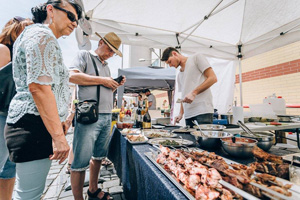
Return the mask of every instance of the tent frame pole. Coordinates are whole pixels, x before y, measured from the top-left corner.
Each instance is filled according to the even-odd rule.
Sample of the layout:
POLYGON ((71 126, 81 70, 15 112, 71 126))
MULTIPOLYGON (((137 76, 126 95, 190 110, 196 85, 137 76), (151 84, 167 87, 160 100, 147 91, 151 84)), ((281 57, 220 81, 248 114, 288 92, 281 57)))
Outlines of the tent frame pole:
POLYGON ((240 93, 240 106, 244 107, 243 106, 243 102, 242 89, 242 75, 241 60, 243 56, 242 53, 242 44, 240 44, 236 47, 238 47, 238 54, 237 56, 239 60, 239 77, 240 93))
POLYGON ((243 102, 242 87, 242 75, 241 62, 241 58, 239 58, 239 79, 240 93, 240 106, 243 106, 243 102))

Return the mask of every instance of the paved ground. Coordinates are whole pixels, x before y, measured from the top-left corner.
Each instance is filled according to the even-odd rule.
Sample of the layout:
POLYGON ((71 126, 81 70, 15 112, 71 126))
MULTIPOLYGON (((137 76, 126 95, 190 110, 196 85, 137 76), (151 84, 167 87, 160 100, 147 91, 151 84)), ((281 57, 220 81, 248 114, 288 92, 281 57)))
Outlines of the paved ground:
MULTIPOLYGON (((73 200, 72 191, 67 189, 71 188, 70 187, 70 175, 66 174, 65 172, 67 165, 66 160, 63 164, 58 164, 55 160, 52 164, 50 171, 47 178, 45 190, 43 195, 41 199, 48 200, 73 200)), ((113 166, 113 165, 106 167, 102 165, 101 172, 99 180, 103 183, 99 183, 99 187, 103 189, 103 191, 108 191, 112 195, 114 200, 126 200, 123 194, 123 190, 119 179, 113 166)), ((70 143, 72 142, 73 134, 68 134, 67 137, 68 142, 70 143)), ((88 199, 86 193, 88 186, 83 189, 84 191, 85 199, 88 199)), ((89 174, 87 170, 86 177, 86 183, 88 183, 89 174)))

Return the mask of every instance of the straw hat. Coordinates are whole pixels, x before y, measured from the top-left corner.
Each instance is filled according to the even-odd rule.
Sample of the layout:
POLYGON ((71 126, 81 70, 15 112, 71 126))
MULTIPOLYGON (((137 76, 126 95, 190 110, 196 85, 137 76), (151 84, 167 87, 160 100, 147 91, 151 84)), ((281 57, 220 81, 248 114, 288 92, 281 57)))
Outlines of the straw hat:
POLYGON ((110 32, 108 33, 103 37, 99 34, 96 32, 95 33, 96 35, 102 39, 103 39, 103 40, 115 53, 121 57, 122 57, 122 53, 118 50, 121 44, 121 40, 114 32, 110 32))

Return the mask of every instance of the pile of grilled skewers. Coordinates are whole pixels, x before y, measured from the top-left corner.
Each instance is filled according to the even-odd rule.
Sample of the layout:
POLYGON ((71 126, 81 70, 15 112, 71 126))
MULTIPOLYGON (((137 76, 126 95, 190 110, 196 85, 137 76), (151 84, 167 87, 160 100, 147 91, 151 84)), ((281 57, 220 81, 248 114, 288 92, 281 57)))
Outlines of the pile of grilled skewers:
POLYGON ((293 185, 289 184, 285 185, 275 179, 277 177, 264 173, 260 174, 255 172, 255 165, 248 166, 240 164, 228 164, 222 157, 215 154, 204 151, 183 150, 183 149, 172 150, 167 147, 160 146, 160 154, 156 157, 156 162, 162 165, 164 169, 174 177, 177 182, 178 182, 198 200, 203 200, 210 199, 208 200, 219 199, 223 200, 234 199, 243 199, 243 197, 236 193, 236 192, 226 188, 221 184, 220 180, 225 181, 244 191, 245 191, 259 198, 264 199, 272 198, 272 194, 268 194, 266 191, 262 191, 253 184, 258 184, 284 195, 288 197, 293 194, 287 190, 293 185))

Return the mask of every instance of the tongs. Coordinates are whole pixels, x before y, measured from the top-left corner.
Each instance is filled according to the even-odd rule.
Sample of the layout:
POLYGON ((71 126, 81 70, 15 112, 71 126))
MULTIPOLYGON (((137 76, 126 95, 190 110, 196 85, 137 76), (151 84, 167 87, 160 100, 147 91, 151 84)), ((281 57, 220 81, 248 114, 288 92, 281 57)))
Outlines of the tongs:
POLYGON ((191 121, 196 125, 197 125, 198 128, 200 133, 201 137, 206 137, 206 136, 203 132, 198 123, 195 119, 194 121, 191 121))
POLYGON ((259 137, 259 136, 252 132, 244 123, 239 120, 238 120, 237 124, 248 134, 255 137, 259 137))

